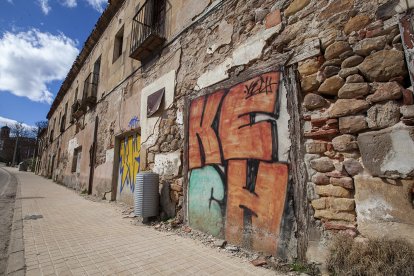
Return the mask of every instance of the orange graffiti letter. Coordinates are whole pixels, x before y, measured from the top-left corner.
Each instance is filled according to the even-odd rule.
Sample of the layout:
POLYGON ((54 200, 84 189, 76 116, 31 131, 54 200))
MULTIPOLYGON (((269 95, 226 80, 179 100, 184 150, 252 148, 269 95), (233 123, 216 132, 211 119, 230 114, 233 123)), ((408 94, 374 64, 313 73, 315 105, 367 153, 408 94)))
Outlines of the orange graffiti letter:
POLYGON ((208 96, 200 97, 191 102, 189 120, 189 167, 190 169, 202 167, 206 164, 221 164, 221 156, 219 144, 217 136, 212 126, 214 120, 218 110, 221 101, 224 95, 224 91, 219 91, 208 96))
POLYGON ((280 76, 280 72, 274 72, 265 74, 233 87, 225 97, 222 104, 219 128, 219 136, 222 144, 224 159, 243 159, 247 158, 271 161, 277 159, 277 147, 276 122, 269 120, 258 121, 256 114, 267 114, 274 118, 276 117, 279 80, 280 76))

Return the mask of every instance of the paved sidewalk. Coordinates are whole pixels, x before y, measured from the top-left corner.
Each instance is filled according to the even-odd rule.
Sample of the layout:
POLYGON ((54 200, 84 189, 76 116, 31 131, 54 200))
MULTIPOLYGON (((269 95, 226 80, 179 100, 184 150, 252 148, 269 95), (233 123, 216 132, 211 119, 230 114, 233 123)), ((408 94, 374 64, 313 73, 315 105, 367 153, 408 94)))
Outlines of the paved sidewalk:
POLYGON ((21 185, 22 201, 22 217, 33 215, 42 215, 42 218, 24 220, 24 240, 27 275, 170 275, 275 275, 275 272, 254 266, 237 258, 233 258, 211 248, 205 247, 190 239, 183 238, 171 233, 162 233, 145 226, 134 226, 127 219, 122 219, 119 211, 112 205, 105 203, 86 200, 72 191, 51 181, 28 172, 19 172, 13 170, 21 185))

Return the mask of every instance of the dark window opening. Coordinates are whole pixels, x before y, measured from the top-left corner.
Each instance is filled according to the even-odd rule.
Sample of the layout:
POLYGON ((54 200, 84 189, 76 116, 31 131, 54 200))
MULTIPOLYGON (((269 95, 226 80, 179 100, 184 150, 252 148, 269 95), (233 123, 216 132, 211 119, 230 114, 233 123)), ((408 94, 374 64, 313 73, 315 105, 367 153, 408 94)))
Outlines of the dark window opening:
POLYGON ((115 36, 114 46, 113 59, 113 64, 122 54, 123 49, 124 31, 124 27, 122 27, 115 36))
POLYGON ((74 150, 74 152, 72 162, 72 172, 80 173, 80 165, 81 157, 82 147, 79 147, 74 150))

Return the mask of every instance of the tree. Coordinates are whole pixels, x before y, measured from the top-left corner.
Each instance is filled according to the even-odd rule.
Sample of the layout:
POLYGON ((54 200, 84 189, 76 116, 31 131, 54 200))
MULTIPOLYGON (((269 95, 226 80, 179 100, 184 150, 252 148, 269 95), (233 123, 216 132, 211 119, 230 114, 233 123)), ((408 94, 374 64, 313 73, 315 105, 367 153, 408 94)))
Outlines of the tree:
MULTIPOLYGON (((33 140, 37 137, 37 134, 41 131, 37 129, 39 128, 30 127, 26 125, 25 125, 21 122, 17 122, 10 126, 10 128, 11 136, 14 137, 15 143, 14 142, 14 147, 12 163, 13 166, 16 165, 16 162, 19 162, 19 155, 21 147, 22 141, 23 143, 23 148, 25 144, 26 146, 28 142, 28 141, 33 140)), ((39 127, 43 127, 44 123, 39 123, 39 127)))
POLYGON ((34 162, 32 162, 32 170, 33 172, 35 168, 35 161, 36 163, 39 152, 38 154, 39 136, 43 129, 47 129, 48 125, 48 121, 39 121, 35 123, 36 127, 32 129, 32 131, 36 138, 35 149, 33 158, 34 162))
POLYGON ((12 162, 12 166, 14 166, 16 161, 19 140, 20 138, 25 136, 25 134, 29 134, 28 133, 22 122, 16 122, 15 124, 11 126, 11 134, 15 137, 16 137, 12 162))

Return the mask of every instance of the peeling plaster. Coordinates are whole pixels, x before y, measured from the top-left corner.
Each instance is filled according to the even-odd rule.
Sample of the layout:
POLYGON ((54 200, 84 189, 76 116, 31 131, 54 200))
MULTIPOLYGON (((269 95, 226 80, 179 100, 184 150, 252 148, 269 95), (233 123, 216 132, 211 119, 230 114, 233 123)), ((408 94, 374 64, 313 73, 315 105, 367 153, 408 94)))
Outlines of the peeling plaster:
POLYGON ((162 154, 156 154, 155 156, 153 172, 157 173, 160 175, 167 176, 165 175, 172 176, 178 176, 179 174, 180 169, 181 165, 181 154, 180 150, 174 152, 162 154))
POLYGON ((197 83, 195 90, 199 90, 229 78, 228 70, 235 66, 244 65, 249 63, 261 57, 263 50, 266 45, 268 39, 281 30, 282 24, 278 24, 278 25, 268 29, 263 30, 251 37, 247 39, 244 43, 240 45, 234 50, 231 58, 227 58, 224 62, 218 65, 211 70, 204 73, 198 78, 197 83))
POLYGON ((387 201, 379 195, 373 196, 363 201, 358 202, 356 206, 356 210, 359 221, 375 221, 379 220, 384 221, 389 221, 394 217, 390 214, 393 210, 391 205, 387 203, 387 201))
POLYGON ((105 161, 105 163, 113 162, 114 160, 114 148, 106 150, 105 161))
POLYGON ((77 141, 77 138, 76 137, 74 138, 70 140, 69 139, 68 146, 68 150, 67 148, 68 154, 69 156, 73 156, 74 151, 78 146, 79 148, 79 145, 77 141))
POLYGON ((147 118, 147 99, 149 95, 165 87, 165 93, 164 97, 165 103, 165 109, 170 108, 174 101, 175 88, 176 82, 176 72, 177 71, 173 70, 168 73, 162 76, 144 88, 142 89, 141 104, 141 127, 142 125, 141 134, 141 140, 143 145, 148 148, 155 143, 158 137, 158 126, 160 121, 158 116, 147 118))
POLYGON ((233 29, 233 25, 232 25, 226 22, 228 21, 223 20, 219 25, 217 30, 218 34, 218 38, 214 40, 215 43, 208 47, 207 51, 208 55, 213 53, 219 48, 224 45, 230 44, 232 39, 233 29))
POLYGON ((279 113, 279 118, 275 121, 277 122, 278 136, 278 155, 279 161, 287 162, 289 159, 289 153, 291 146, 291 142, 289 133, 289 124, 290 116, 287 109, 288 105, 287 100, 287 91, 282 75, 281 79, 283 80, 279 86, 279 104, 280 108, 279 113))
POLYGON ((402 174, 406 175, 414 171, 413 157, 414 155, 414 142, 411 137, 409 129, 401 129, 397 131, 390 133, 392 144, 392 149, 388 152, 381 165, 381 169, 386 175, 388 171, 390 172, 397 171, 402 174))

